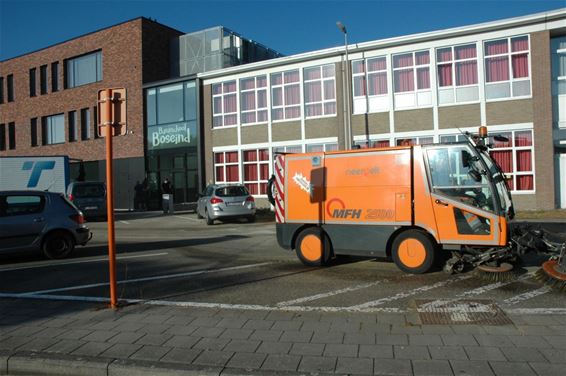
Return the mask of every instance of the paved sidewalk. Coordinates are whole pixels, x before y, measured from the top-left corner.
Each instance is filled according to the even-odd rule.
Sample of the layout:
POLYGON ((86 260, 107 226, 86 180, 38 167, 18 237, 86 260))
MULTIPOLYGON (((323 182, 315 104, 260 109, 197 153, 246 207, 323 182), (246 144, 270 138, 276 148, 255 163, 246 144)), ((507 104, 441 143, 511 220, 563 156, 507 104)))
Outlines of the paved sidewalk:
POLYGON ((417 314, 342 314, 318 312, 252 311, 143 305, 133 305, 114 311, 105 308, 103 304, 42 300, 0 299, 0 374, 161 375, 315 374, 330 373, 364 375, 518 375, 562 375, 566 364, 566 315, 509 316, 515 325, 501 326, 449 325, 420 325, 417 314))

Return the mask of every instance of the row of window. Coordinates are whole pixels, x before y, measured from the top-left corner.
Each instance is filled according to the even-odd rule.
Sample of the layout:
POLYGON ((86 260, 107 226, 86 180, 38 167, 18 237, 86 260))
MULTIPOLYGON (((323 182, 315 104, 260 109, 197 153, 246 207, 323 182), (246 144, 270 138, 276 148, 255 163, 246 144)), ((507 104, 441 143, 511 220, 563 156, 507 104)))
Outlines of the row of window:
MULTIPOLYGON (((65 124, 65 114, 63 113, 41 117, 40 119, 41 123, 38 125, 38 118, 32 118, 30 122, 31 146, 35 147, 39 145, 38 126, 40 126, 41 134, 41 144, 44 145, 61 144, 61 143, 78 141, 79 137, 83 141, 91 139, 91 130, 93 121, 91 114, 95 117, 94 122, 96 125, 96 106, 92 112, 90 108, 84 108, 79 111, 69 111, 67 114, 67 124, 65 124)), ((94 132, 94 137, 98 138, 97 132, 94 132)))
POLYGON ((13 74, 8 74, 5 79, 4 77, 0 76, 0 104, 1 104, 5 103, 5 99, 8 102, 13 102, 14 100, 14 81, 13 74), (4 82, 6 81, 6 92, 5 90, 5 86, 4 82), (6 94, 6 99, 5 96, 5 92, 6 94))
POLYGON ((15 123, 13 122, 9 122, 7 130, 7 136, 6 133, 6 124, 0 124, 0 151, 4 151, 8 148, 9 150, 13 150, 16 148, 16 144, 15 123))
MULTIPOLYGON (((51 92, 57 92, 59 89, 59 62, 53 62, 50 69, 51 75, 51 92)), ((40 94, 43 95, 48 93, 48 65, 43 65, 39 67, 40 71, 40 94)), ((37 72, 37 68, 34 67, 29 70, 29 94, 31 98, 36 96, 37 85, 36 78, 37 72)))

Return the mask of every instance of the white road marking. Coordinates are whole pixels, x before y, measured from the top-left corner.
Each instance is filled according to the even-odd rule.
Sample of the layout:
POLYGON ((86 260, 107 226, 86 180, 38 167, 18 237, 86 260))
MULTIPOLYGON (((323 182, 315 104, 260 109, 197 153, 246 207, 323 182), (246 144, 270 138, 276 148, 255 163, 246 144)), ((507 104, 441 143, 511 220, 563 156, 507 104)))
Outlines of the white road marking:
MULTIPOLYGON (((408 313, 413 311, 405 309, 390 307, 373 307, 362 309, 355 309, 352 307, 326 307, 304 306, 280 306, 258 305, 193 302, 154 300, 130 299, 119 299, 119 303, 134 304, 138 304, 195 308, 229 309, 234 310, 277 311, 306 312, 336 312, 359 313, 408 313)), ((104 303, 109 303, 110 299, 106 297, 94 297, 78 296, 56 295, 36 295, 5 293, 0 293, 0 298, 15 298, 34 299, 53 300, 76 301, 104 303)), ((566 308, 517 308, 504 310, 507 314, 553 315, 566 315, 566 308)), ((454 311, 455 314, 459 313, 454 311)))
POLYGON ((203 220, 200 220, 196 218, 180 216, 181 215, 173 215, 173 217, 178 218, 195 222, 203 222, 204 224, 203 220))
POLYGON ((345 288, 328 292, 300 298, 292 300, 277 303, 277 306, 281 307, 284 306, 289 306, 306 302, 310 301, 317 300, 340 294, 354 291, 371 287, 384 283, 388 282, 389 280, 386 279, 378 281, 345 288))
POLYGON ((550 288, 552 287, 546 286, 541 287, 541 288, 523 293, 504 300, 502 303, 503 304, 509 305, 513 305, 527 300, 547 293, 553 290, 550 288))
MULTIPOLYGON (((50 261, 42 264, 19 267, 10 267, 0 268, 0 272, 22 270, 49 267, 65 265, 79 264, 83 263, 100 262, 108 261, 108 257, 102 257, 93 259, 91 258, 83 260, 65 261, 64 262, 50 261)), ((144 254, 139 255, 123 256, 116 256, 117 260, 133 259, 138 258, 154 257, 166 255, 169 253, 167 252, 162 252, 158 253, 144 254)))
POLYGON ((130 222, 123 220, 118 221, 123 224, 129 225, 130 223, 130 222))
MULTIPOLYGON (((229 271, 245 269, 267 265, 272 263, 267 262, 263 263, 251 264, 225 268, 208 270, 204 270, 189 272, 157 276, 140 278, 117 281, 117 284, 125 284, 158 280, 184 277, 229 271)), ((43 290, 25 293, 21 295, 31 295, 46 294, 54 292, 68 291, 98 287, 104 286, 108 286, 109 282, 102 282, 104 283, 99 283, 75 286, 53 289, 43 290)))
POLYGON ((414 289, 398 293, 394 295, 382 298, 372 301, 349 307, 355 309, 362 309, 366 308, 373 307, 393 301, 401 299, 418 294, 424 292, 451 284, 456 282, 461 281, 472 278, 472 275, 463 275, 457 277, 435 283, 436 284, 422 286, 414 289))

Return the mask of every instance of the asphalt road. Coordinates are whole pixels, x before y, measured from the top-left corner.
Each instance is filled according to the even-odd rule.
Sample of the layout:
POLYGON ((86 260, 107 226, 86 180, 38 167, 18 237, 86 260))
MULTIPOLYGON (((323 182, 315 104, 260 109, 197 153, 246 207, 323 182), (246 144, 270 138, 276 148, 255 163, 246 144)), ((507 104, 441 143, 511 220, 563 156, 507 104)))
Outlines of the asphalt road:
MULTIPOLYGON (((392 262, 385 260, 342 259, 328 267, 312 268, 303 266, 293 253, 279 248, 275 236, 275 227, 272 222, 244 223, 224 223, 208 226, 193 214, 180 214, 169 216, 142 213, 134 215, 119 215, 116 220, 118 297, 124 301, 154 300, 160 304, 247 309, 276 309, 300 311, 326 311, 405 312, 419 300, 460 299, 480 299, 494 302, 505 311, 543 314, 552 311, 566 314, 566 296, 542 285, 531 277, 541 259, 530 257, 526 261, 523 273, 517 280, 500 283, 479 279, 472 273, 448 276, 441 271, 416 276, 402 273, 392 262)), ((89 223, 94 235, 87 247, 78 247, 72 257, 62 260, 46 260, 36 255, 0 255, 0 296, 95 301, 101 301, 109 297, 106 234, 106 223, 89 223)), ((553 231, 566 231, 566 226, 556 226, 553 231)))

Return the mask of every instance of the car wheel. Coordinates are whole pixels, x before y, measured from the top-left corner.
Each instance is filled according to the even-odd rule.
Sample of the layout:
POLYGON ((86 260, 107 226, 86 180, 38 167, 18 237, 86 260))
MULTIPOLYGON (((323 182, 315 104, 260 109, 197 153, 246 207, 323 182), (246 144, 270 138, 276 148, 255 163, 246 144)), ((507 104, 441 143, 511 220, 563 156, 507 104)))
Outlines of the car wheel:
POLYGON ((48 235, 44 240, 42 246, 42 250, 45 256, 50 259, 59 259, 64 258, 70 254, 73 250, 75 245, 73 240, 71 236, 63 232, 55 232, 48 235))
POLYGON ((317 227, 311 227, 303 230, 298 236, 296 242, 296 252, 297 256, 304 265, 309 266, 320 266, 326 264, 330 254, 331 254, 331 247, 330 240, 324 231, 317 227))
POLYGON ((427 234, 418 230, 409 230, 402 233, 396 237, 392 245, 392 257, 396 265, 403 271, 408 273, 417 274, 425 273, 431 269, 436 258, 437 248, 436 244, 432 238, 427 234))
POLYGON ((214 219, 210 218, 208 211, 205 211, 206 224, 209 225, 213 225, 214 223, 214 219))

